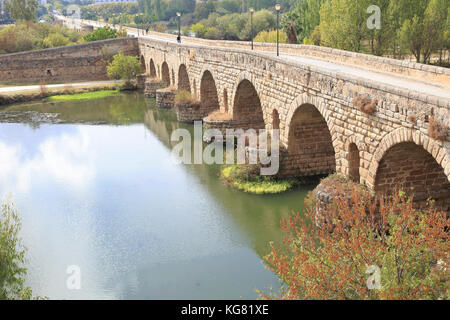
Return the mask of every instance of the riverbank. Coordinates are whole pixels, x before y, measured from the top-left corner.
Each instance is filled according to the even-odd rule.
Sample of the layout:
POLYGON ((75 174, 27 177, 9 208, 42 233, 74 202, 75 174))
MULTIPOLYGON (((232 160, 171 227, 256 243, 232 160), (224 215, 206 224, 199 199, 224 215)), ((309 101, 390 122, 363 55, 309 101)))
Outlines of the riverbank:
POLYGON ((71 100, 79 98, 86 101, 86 98, 91 98, 102 97, 102 94, 89 95, 83 96, 76 96, 79 95, 91 92, 108 91, 114 91, 119 89, 117 88, 123 85, 123 81, 102 81, 98 82, 72 83, 62 84, 22 86, 9 86, 0 88, 0 107, 16 103, 27 102, 45 99, 50 97, 59 96, 66 96, 64 99, 69 99, 71 100), (68 98, 67 96, 73 96, 74 98, 68 98))

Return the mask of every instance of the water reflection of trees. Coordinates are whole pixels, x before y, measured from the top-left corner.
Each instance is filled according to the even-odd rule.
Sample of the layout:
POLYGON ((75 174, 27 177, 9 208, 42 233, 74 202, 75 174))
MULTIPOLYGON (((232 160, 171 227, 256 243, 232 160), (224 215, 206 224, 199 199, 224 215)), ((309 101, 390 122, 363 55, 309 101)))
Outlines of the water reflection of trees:
MULTIPOLYGON (((218 176, 220 167, 217 165, 186 165, 186 169, 199 179, 200 181, 228 214, 232 221, 241 232, 248 240, 253 248, 259 256, 267 255, 270 241, 281 242, 282 236, 280 229, 280 222, 282 218, 289 216, 292 210, 297 211, 303 210, 303 199, 306 194, 312 187, 307 187, 284 194, 280 195, 266 195, 262 196, 246 194, 228 187, 225 184, 218 176)), ((176 121, 176 117, 174 111, 160 110, 156 108, 152 108, 146 111, 144 122, 147 128, 156 135, 161 142, 171 150, 176 143, 171 143, 170 138, 173 131, 178 128, 184 128, 189 130, 193 135, 193 125, 183 124, 176 121)))
POLYGON ((4 112, 13 111, 35 111, 43 113, 49 113, 58 114, 58 119, 65 123, 80 123, 101 124, 124 125, 143 122, 145 111, 154 105, 154 100, 147 99, 141 94, 133 92, 131 93, 124 93, 105 98, 88 101, 72 101, 50 102, 37 102, 24 104, 14 105, 3 110, 4 112))

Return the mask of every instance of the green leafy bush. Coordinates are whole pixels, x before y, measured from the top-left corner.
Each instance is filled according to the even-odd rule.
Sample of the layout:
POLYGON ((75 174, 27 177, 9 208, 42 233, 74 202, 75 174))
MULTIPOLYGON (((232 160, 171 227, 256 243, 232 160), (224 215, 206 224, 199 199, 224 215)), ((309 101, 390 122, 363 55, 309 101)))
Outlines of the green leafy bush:
MULTIPOLYGON (((276 43, 277 41, 277 31, 275 30, 272 30, 268 31, 262 31, 255 37, 254 41, 257 42, 272 43, 276 43)), ((282 43, 288 43, 288 37, 286 33, 285 32, 280 30, 279 35, 279 42, 282 43)))
POLYGON ((108 39, 112 39, 117 37, 117 31, 107 26, 104 27, 100 28, 99 28, 88 34, 83 37, 84 40, 89 42, 92 41, 104 40, 108 39))
POLYGON ((26 250, 21 241, 19 234, 21 227, 21 221, 18 213, 11 202, 9 202, 1 205, 0 214, 0 300, 21 299, 31 299, 32 294, 31 289, 24 285, 27 269, 24 267, 26 250))
POLYGON ((122 53, 114 55, 112 62, 107 66, 107 73, 109 78, 116 79, 122 79, 128 82, 141 72, 141 64, 137 56, 127 56, 122 53))

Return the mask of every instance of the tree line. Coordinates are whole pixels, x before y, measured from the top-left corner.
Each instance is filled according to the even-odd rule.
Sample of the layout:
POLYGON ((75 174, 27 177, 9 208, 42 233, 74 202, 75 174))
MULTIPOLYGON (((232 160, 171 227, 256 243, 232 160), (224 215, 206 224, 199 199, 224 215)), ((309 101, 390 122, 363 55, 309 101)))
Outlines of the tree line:
POLYGON ((314 44, 353 51, 370 53, 381 56, 388 55, 401 59, 405 54, 412 54, 418 62, 430 63, 432 53, 438 52, 441 63, 450 47, 450 2, 446 0, 297 0, 295 8, 283 16, 283 25, 291 42, 296 43, 314 44), (380 28, 369 28, 367 22, 373 13, 368 13, 368 8, 375 4, 380 10, 380 28))

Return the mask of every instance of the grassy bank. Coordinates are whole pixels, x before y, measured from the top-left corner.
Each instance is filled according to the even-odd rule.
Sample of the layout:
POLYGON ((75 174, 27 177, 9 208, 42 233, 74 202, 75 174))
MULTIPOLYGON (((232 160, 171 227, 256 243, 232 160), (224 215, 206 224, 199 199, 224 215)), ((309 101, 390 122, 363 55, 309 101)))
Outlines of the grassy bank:
POLYGON ((259 175, 259 169, 257 166, 245 165, 228 165, 221 168, 221 175, 227 182, 227 183, 241 191, 256 194, 278 194, 289 190, 306 182, 297 178, 282 179, 269 176, 263 176, 259 175))
POLYGON ((49 96, 51 97, 46 98, 46 100, 51 101, 84 101, 98 99, 108 97, 110 96, 118 93, 118 90, 100 90, 102 91, 97 91, 78 93, 68 94, 49 96))
POLYGON ((116 83, 104 84, 106 83, 96 84, 94 83, 81 86, 72 86, 68 84, 63 87, 53 87, 44 85, 37 89, 12 90, 9 92, 4 92, 0 94, 0 106, 24 102, 35 101, 45 99, 49 101, 65 101, 90 100, 105 97, 117 93, 117 87, 121 85, 121 82, 116 83))

